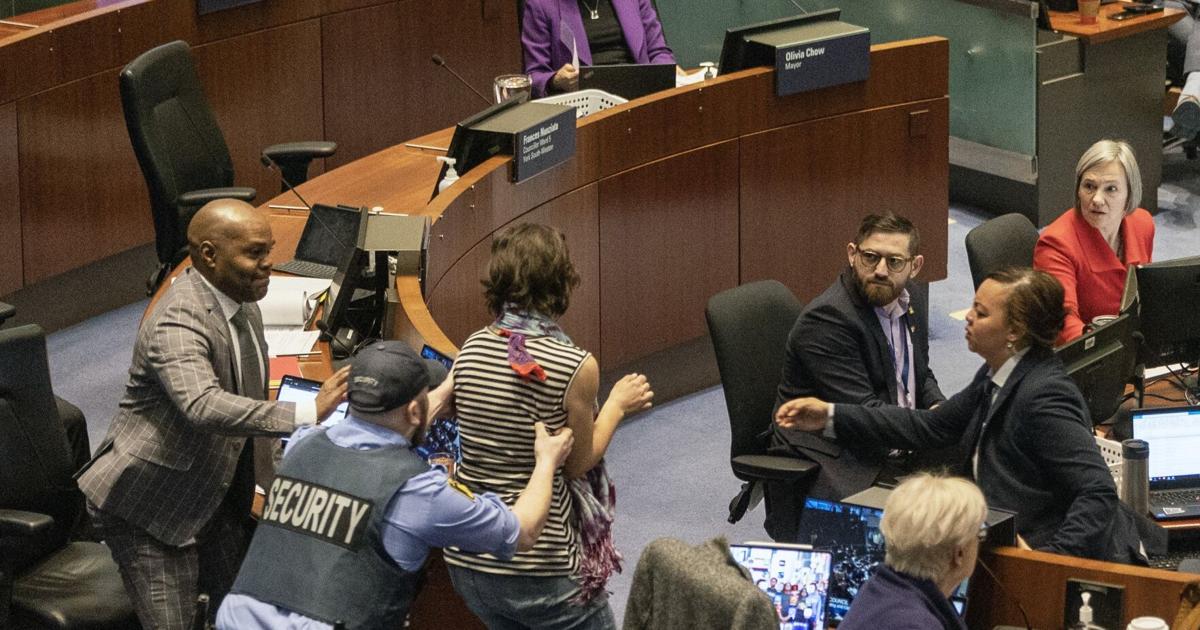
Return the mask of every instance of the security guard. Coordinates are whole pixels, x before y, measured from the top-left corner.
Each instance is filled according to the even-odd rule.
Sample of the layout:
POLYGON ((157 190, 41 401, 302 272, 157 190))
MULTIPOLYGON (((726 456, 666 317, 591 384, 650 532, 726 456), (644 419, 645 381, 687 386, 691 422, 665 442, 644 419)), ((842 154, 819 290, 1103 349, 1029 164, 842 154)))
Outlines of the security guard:
POLYGON ((217 614, 218 629, 274 628, 328 628, 339 621, 347 628, 401 628, 415 591, 419 575, 431 547, 455 546, 506 557, 532 547, 546 522, 554 474, 569 453, 574 440, 568 428, 551 436, 541 424, 535 425, 536 464, 528 485, 510 510, 494 493, 475 496, 448 477, 442 466, 431 467, 410 449, 424 439, 430 423, 449 402, 453 386, 442 365, 421 359, 403 342, 389 341, 370 345, 353 358, 348 384, 349 415, 334 427, 303 427, 294 433, 267 498, 263 514, 234 587, 217 614))

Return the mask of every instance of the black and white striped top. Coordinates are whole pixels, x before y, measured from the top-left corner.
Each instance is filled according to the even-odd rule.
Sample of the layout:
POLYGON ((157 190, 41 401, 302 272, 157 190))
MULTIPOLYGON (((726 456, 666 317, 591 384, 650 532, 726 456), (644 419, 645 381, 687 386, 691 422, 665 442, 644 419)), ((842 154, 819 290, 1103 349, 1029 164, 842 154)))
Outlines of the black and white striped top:
MULTIPOLYGON (((462 450, 462 462, 455 475, 474 492, 494 492, 509 506, 513 505, 528 481, 534 466, 534 423, 541 420, 551 432, 567 425, 565 394, 589 352, 548 337, 526 337, 527 350, 544 370, 547 378, 544 382, 522 380, 507 362, 507 339, 483 329, 471 335, 463 345, 454 365, 454 392, 462 450)), ((560 576, 572 574, 577 568, 578 535, 571 512, 573 508, 565 479, 560 471, 554 480, 550 511, 546 524, 533 549, 518 553, 507 562, 488 554, 476 554, 448 547, 444 553, 447 563, 493 574, 517 574, 537 576, 560 576)))

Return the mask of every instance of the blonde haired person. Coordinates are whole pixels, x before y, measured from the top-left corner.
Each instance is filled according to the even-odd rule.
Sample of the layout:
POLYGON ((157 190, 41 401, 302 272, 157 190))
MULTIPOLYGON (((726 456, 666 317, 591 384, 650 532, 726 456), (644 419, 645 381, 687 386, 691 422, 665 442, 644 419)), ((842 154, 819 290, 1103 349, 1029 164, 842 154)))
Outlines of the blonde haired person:
POLYGON ((1033 267, 1054 275, 1063 286, 1066 317, 1056 345, 1064 344, 1083 334, 1085 326, 1097 316, 1118 314, 1128 266, 1151 262, 1155 227, 1151 214, 1137 206, 1142 196, 1142 183, 1136 159, 1130 146, 1124 141, 1106 140, 1097 141, 1081 156, 1076 168, 1076 204, 1044 229, 1036 244, 1033 267))
POLYGON ((921 473, 907 479, 896 488, 887 500, 881 525, 887 548, 885 561, 856 596, 847 615, 839 627, 845 630, 888 628, 892 630, 943 628, 949 630, 965 630, 965 625, 948 599, 960 582, 972 574, 977 558, 979 545, 986 532, 987 505, 980 490, 967 479, 921 473))

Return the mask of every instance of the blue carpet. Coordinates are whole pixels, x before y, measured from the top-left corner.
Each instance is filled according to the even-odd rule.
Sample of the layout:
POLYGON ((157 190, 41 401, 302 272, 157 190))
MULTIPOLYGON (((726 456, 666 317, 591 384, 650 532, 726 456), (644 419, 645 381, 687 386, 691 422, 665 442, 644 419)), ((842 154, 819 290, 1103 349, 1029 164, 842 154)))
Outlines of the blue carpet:
MULTIPOLYGON (((614 612, 622 619, 633 570, 642 548, 652 540, 666 535, 696 543, 721 534, 733 541, 765 539, 761 506, 734 526, 725 522, 727 503, 740 486, 728 468, 729 430, 721 389, 714 388, 665 404, 626 422, 618 431, 609 450, 608 463, 618 486, 618 519, 615 526, 616 543, 625 556, 625 573, 610 581, 614 612)), ((48 342, 52 377, 57 394, 81 406, 87 419, 93 447, 98 445, 118 405, 139 321, 147 303, 143 300, 50 335, 48 342)), ((969 307, 973 293, 963 242, 967 232, 986 219, 977 209, 954 206, 950 210, 948 278, 930 285, 930 332, 931 364, 948 396, 967 384, 981 361, 967 350, 963 336, 964 322, 949 315, 969 307)), ((1172 179, 1159 190, 1162 211, 1156 218, 1155 260, 1163 260, 1200 254, 1196 215, 1200 199, 1200 166, 1169 156, 1163 173, 1172 179)))

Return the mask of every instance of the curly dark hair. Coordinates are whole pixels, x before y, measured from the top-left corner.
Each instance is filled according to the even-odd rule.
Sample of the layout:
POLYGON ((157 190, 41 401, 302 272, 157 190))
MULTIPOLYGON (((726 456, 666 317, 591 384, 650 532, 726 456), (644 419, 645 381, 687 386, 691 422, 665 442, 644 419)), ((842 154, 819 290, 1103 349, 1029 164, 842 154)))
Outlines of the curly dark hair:
POLYGON ((1063 327, 1066 311, 1064 305, 1064 290, 1059 281, 1051 274, 1026 267, 1010 267, 987 274, 986 279, 995 281, 1010 288, 1006 310, 1009 323, 1020 332, 1029 345, 1044 348, 1052 348, 1063 327))
POLYGON ((571 261, 564 235, 556 229, 542 224, 520 223, 504 230, 493 239, 486 280, 482 281, 488 308, 495 315, 501 314, 505 304, 511 304, 519 309, 537 312, 552 317, 561 316, 568 308, 571 291, 579 284, 580 278, 571 261))

